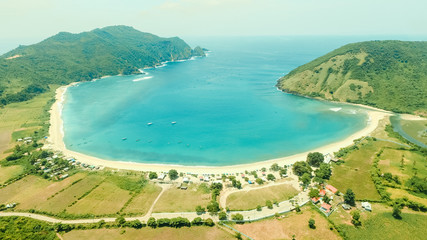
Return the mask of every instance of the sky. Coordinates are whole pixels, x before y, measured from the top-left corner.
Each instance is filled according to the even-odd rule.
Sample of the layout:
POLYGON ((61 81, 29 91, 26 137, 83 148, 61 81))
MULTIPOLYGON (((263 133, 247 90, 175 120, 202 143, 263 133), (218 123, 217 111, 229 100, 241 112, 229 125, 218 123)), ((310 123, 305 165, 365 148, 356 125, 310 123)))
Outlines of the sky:
POLYGON ((0 54, 12 49, 21 44, 26 45, 36 43, 59 32, 64 31, 76 33, 112 25, 128 25, 144 32, 148 32, 165 37, 177 36, 185 38, 187 36, 225 36, 334 35, 427 35, 427 15, 425 11, 427 7, 427 0, 123 0, 117 1, 109 0, 0 0, 0 54))

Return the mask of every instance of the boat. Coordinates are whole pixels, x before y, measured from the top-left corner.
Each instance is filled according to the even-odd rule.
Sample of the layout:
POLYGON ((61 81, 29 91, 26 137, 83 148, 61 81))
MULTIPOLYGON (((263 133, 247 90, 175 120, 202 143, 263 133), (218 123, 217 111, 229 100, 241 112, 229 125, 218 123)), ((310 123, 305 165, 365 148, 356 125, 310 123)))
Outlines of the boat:
POLYGON ((125 137, 123 138, 121 139, 123 140, 127 140, 127 138, 125 137))
POLYGON ((178 122, 174 121, 170 123, 173 125, 177 123, 178 122))
POLYGON ((154 123, 150 122, 146 124, 148 125, 149 126, 150 126, 154 123))

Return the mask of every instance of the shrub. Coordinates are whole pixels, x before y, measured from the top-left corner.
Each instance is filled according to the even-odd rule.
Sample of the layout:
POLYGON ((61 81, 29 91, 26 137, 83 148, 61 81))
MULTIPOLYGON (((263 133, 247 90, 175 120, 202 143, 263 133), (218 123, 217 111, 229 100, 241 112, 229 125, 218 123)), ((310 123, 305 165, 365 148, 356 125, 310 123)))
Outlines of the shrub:
POLYGON ((314 229, 316 228, 315 224, 315 220, 311 218, 310 218, 308 222, 309 228, 314 229))
POLYGON ((155 218, 154 217, 150 217, 147 222, 147 226, 154 228, 158 227, 157 226, 157 222, 155 218))

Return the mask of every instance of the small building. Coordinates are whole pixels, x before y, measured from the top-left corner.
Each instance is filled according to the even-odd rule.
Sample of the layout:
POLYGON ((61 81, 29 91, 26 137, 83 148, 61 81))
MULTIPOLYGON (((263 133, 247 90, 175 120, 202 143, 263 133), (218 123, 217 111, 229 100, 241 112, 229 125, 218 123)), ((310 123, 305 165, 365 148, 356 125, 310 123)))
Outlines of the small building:
POLYGON ((370 203, 368 202, 363 202, 361 203, 363 208, 368 211, 372 211, 372 208, 370 203))
POLYGON ((190 181, 188 177, 184 177, 183 180, 184 183, 189 183, 189 181, 190 181))
POLYGON ((324 163, 325 163, 329 164, 332 159, 332 157, 330 153, 328 153, 324 155, 324 163))
POLYGON ((209 176, 205 176, 203 180, 206 182, 209 182, 210 181, 210 177, 209 176))
POLYGON ((16 205, 16 203, 9 203, 8 205, 7 203, 5 207, 8 208, 14 208, 16 205))
POLYGON ((324 202, 323 204, 322 202, 320 209, 326 213, 329 213, 331 209, 332 206, 331 205, 324 202))
POLYGON ((311 200, 313 204, 315 204, 319 202, 320 198, 319 197, 315 198, 317 197, 313 197, 311 200))
POLYGON ((60 176, 60 179, 64 179, 68 177, 70 175, 66 174, 63 174, 65 175, 60 176))
POLYGON ((345 210, 350 210, 351 208, 351 206, 347 204, 342 204, 342 208, 345 210))
POLYGON ((251 180, 248 180, 249 185, 250 184, 254 184, 253 183, 251 180))
POLYGON ((67 167, 62 170, 64 171, 68 171, 70 169, 67 167))
POLYGON ((334 187, 331 185, 326 185, 325 189, 326 187, 326 190, 328 190, 334 194, 338 192, 338 190, 334 187))
POLYGON ((160 174, 157 178, 157 180, 164 180, 166 176, 166 174, 160 174))
POLYGON ((17 139, 18 142, 22 142, 24 140, 22 139, 17 139))
POLYGON ((326 195, 326 191, 323 189, 322 188, 319 192, 319 195, 322 197, 326 195))

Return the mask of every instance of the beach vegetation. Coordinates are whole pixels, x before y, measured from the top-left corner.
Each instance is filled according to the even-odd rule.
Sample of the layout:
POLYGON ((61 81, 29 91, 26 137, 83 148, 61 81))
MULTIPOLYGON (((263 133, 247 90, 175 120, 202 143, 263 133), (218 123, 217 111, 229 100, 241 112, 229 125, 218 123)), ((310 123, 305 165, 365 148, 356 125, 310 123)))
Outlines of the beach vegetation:
POLYGON ((318 152, 309 152, 307 156, 307 163, 311 166, 315 167, 319 167, 322 162, 323 164, 324 158, 324 157, 322 153, 318 152))
POLYGON ((307 173, 311 175, 312 169, 307 162, 302 161, 298 161, 293 164, 293 171, 295 175, 300 176, 305 175, 303 174, 307 173))
POLYGON ((179 176, 177 170, 173 169, 171 169, 170 171, 169 169, 168 175, 171 180, 176 180, 179 176))
POLYGON ((275 176, 274 175, 270 173, 270 174, 267 175, 267 180, 272 181, 276 180, 275 176))
POLYGON ((278 171, 282 168, 276 163, 275 163, 271 165, 270 170, 274 171, 278 171))
POLYGON ((149 179, 157 179, 158 177, 157 173, 155 172, 150 172, 149 175, 149 179))

